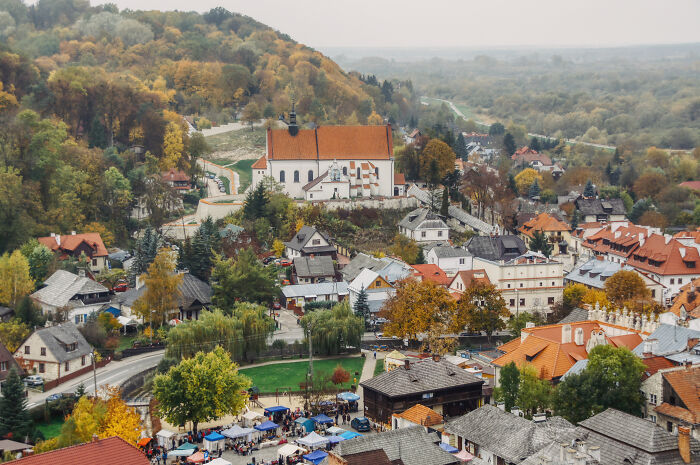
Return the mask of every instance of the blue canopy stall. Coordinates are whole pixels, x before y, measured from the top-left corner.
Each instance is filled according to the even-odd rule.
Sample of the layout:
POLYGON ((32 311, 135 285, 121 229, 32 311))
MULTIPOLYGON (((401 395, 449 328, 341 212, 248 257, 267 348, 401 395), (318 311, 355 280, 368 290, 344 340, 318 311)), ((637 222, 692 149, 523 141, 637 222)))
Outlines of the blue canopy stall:
POLYGON ((460 451, 456 448, 446 443, 442 442, 439 444, 442 449, 449 453, 453 453, 452 454, 459 452, 460 451))
POLYGON ((318 415, 310 418, 314 421, 319 424, 333 424, 334 420, 322 413, 318 415))
POLYGON ((271 421, 267 421, 263 423, 254 427, 257 430, 263 432, 273 430, 278 428, 280 426, 275 423, 271 421))
POLYGON ((218 451, 224 449, 226 437, 217 432, 212 432, 205 436, 203 442, 203 448, 210 452, 218 451))
POLYGON ((347 402, 357 402, 360 398, 360 396, 354 393, 350 392, 345 392, 337 394, 337 398, 347 402))
POLYGON ((339 435, 341 437, 347 440, 350 439, 363 436, 362 434, 357 433, 353 431, 347 431, 339 435))
POLYGON ((302 457, 315 465, 317 465, 323 461, 328 455, 327 453, 320 450, 316 450, 312 452, 312 453, 304 455, 302 457))
POLYGON ((304 432, 309 433, 315 430, 315 425, 314 421, 309 418, 300 417, 295 420, 295 423, 301 426, 304 430, 304 432))
POLYGON ((289 411, 289 408, 284 406, 275 406, 264 409, 264 415, 267 416, 271 415, 275 413, 280 413, 289 411))
POLYGON ((329 441, 330 444, 336 444, 340 442, 345 441, 346 439, 340 436, 333 435, 331 436, 326 436, 326 437, 329 441))

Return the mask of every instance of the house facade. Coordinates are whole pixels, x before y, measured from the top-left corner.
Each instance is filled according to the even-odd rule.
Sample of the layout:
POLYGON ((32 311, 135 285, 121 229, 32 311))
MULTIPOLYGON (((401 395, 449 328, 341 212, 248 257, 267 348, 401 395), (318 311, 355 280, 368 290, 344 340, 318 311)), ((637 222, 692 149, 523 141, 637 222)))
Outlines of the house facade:
POLYGON ((571 238, 570 234, 571 230, 570 225, 547 213, 542 213, 523 224, 519 231, 523 240, 527 242, 534 237, 535 232, 539 231, 543 233, 546 238, 555 246, 554 251, 555 254, 567 254, 568 246, 571 242, 571 238))
POLYGON ((0 344, 0 388, 4 382, 9 374, 10 370, 14 367, 17 371, 19 375, 22 375, 22 369, 17 363, 13 356, 1 341, 0 344))
POLYGON ((439 241, 449 241, 449 228, 441 216, 425 208, 417 208, 405 216, 398 225, 399 232, 405 236, 418 242, 439 241))
POLYGON ((315 129, 300 129, 296 123, 296 115, 292 110, 288 129, 268 129, 266 140, 266 154, 252 166, 252 184, 256 185, 266 177, 271 177, 283 187, 285 193, 294 198, 312 200, 326 200, 337 198, 391 197, 394 192, 394 164, 392 134, 391 126, 322 126, 315 129))
POLYGON ((319 231, 313 227, 305 225, 295 234, 291 240, 284 243, 285 247, 285 255, 292 260, 296 257, 306 256, 329 255, 333 260, 337 259, 337 252, 336 247, 331 244, 330 239, 325 233, 319 231))
POLYGON ((335 281, 335 267, 333 259, 327 255, 322 255, 318 256, 310 257, 305 256, 299 257, 295 257, 293 261, 294 272, 293 274, 296 284, 311 284, 321 282, 331 282, 335 281))
POLYGON ((70 235, 63 235, 52 233, 47 237, 42 237, 38 238, 39 242, 47 247, 53 252, 57 254, 60 261, 71 257, 77 259, 84 254, 89 260, 90 271, 99 272, 103 270, 107 267, 108 252, 99 233, 90 233, 76 234, 74 230, 70 235))
POLYGON ((66 312, 65 316, 67 320, 82 325, 94 313, 99 311, 104 305, 110 301, 110 292, 105 286, 90 279, 83 275, 76 275, 64 270, 58 270, 45 280, 42 288, 30 295, 32 300, 41 307, 43 315, 53 315, 59 311, 66 312))
POLYGON ((599 222, 602 223, 622 221, 626 221, 626 209, 622 199, 611 199, 589 198, 579 197, 574 203, 581 215, 581 221, 585 223, 599 222))
POLYGON ((476 285, 491 285, 488 275, 484 269, 475 269, 477 270, 460 271, 454 276, 448 286, 449 291, 455 296, 459 297, 468 289, 476 285))
POLYGON ((342 302, 348 298, 348 286, 345 281, 337 282, 310 284, 303 284, 284 286, 282 292, 285 300, 284 304, 287 309, 293 310, 299 314, 303 314, 303 310, 306 303, 318 301, 342 302))
POLYGON ((353 308, 363 288, 366 293, 368 303, 371 313, 378 313, 386 301, 395 294, 395 290, 392 284, 385 277, 381 276, 378 272, 365 268, 360 273, 348 286, 349 297, 351 306, 353 308))
POLYGON ((473 269, 473 258, 468 250, 459 247, 443 246, 437 246, 431 248, 427 253, 425 257, 426 263, 433 264, 445 271, 449 276, 453 276, 460 271, 473 269))

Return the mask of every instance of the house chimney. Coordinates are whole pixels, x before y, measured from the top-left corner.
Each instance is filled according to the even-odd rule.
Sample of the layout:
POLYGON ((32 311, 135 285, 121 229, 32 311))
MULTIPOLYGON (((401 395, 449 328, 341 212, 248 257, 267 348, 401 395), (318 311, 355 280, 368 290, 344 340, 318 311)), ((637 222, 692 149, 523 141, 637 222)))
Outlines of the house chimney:
POLYGON ((598 446, 590 446, 588 449, 588 453, 591 457, 599 462, 600 462, 601 458, 600 447, 598 446))
POLYGON ((583 346, 584 344, 584 335, 583 328, 576 328, 575 331, 575 344, 578 346, 583 346))
POLYGON ((495 405, 502 411, 505 411, 505 406, 504 402, 499 402, 495 405))
POLYGON ((526 324, 525 328, 533 328, 535 327, 535 323, 533 322, 526 322, 526 324))
POLYGON ((567 325, 562 326, 562 338, 561 343, 563 344, 572 342, 571 341, 571 337, 572 329, 570 324, 565 324, 567 325))
POLYGON ((405 361, 404 359, 404 365, 406 371, 410 370, 410 362, 407 358, 405 361))
POLYGON ((561 443, 560 446, 560 452, 559 461, 563 463, 566 459, 566 449, 568 448, 568 444, 566 443, 561 443))
POLYGON ((98 441, 99 438, 97 434, 93 433, 92 437, 92 441, 93 443, 98 441))
POLYGON ((60 234, 55 234, 54 237, 56 242, 59 247, 61 243, 61 238, 60 234))
POLYGON ((571 448, 568 448, 566 452, 567 454, 567 463, 570 464, 574 464, 575 462, 576 450, 571 448))
POLYGON ((646 358, 651 356, 652 354, 651 349, 652 351, 652 345, 650 341, 648 340, 643 342, 643 356, 646 358))
POLYGON ((79 269, 78 272, 78 276, 81 277, 86 277, 86 273, 84 269, 79 269))
POLYGON ((679 452, 684 463, 691 463, 690 444, 690 430, 688 427, 678 426, 678 446, 679 452))
POLYGON ((440 354, 436 353, 433 353, 432 356, 432 360, 435 362, 439 362, 440 360, 440 354))
POLYGON ((55 233, 51 232, 50 235, 50 237, 54 237, 57 235, 55 233))
POLYGON ((544 413, 537 413, 533 415, 532 420, 535 423, 541 423, 546 421, 546 414, 544 413))
POLYGON ((521 415, 521 411, 518 406, 514 406, 511 410, 511 414, 512 414, 519 417, 523 415, 521 415))

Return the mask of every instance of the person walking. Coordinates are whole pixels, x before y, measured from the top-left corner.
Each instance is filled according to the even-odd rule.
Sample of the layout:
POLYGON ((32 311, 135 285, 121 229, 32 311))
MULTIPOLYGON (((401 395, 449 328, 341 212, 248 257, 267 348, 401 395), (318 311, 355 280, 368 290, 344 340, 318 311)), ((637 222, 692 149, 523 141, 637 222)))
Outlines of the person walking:
POLYGON ((376 360, 377 354, 377 353, 375 350, 373 353, 374 360, 376 360))

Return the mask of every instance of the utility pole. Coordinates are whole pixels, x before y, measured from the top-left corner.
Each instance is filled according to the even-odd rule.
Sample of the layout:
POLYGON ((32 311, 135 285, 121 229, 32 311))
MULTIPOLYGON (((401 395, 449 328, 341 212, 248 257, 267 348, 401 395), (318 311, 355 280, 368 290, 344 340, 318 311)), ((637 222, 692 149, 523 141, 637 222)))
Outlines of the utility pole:
POLYGON ((95 398, 97 398, 97 392, 96 371, 96 358, 94 348, 91 354, 93 369, 94 394, 95 398))

